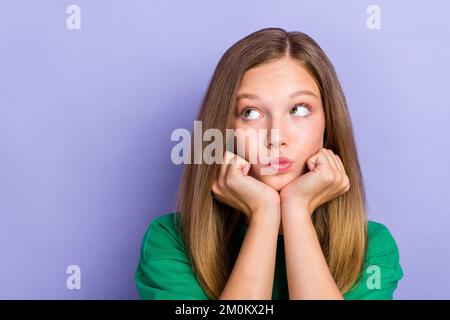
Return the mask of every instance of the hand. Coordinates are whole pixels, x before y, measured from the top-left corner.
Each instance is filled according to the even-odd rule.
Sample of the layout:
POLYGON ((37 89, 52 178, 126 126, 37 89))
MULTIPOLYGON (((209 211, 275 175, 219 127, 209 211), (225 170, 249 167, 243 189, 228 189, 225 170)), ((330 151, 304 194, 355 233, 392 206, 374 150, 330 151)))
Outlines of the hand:
MULTIPOLYGON (((268 207, 279 208, 280 202, 280 198, 279 194, 275 189, 247 174, 251 167, 250 163, 241 157, 227 150, 224 155, 224 160, 221 166, 219 175, 213 183, 211 188, 214 196, 216 199, 244 213, 250 222, 256 217, 254 215, 261 212, 272 212, 267 210, 259 210, 268 207)), ((280 212, 278 210, 273 212, 280 212)))
POLYGON ((317 207, 347 192, 350 188, 350 184, 340 157, 328 149, 322 148, 308 159, 306 163, 310 171, 291 181, 280 190, 280 198, 282 207, 286 206, 293 209, 289 211, 294 211, 304 207, 308 213, 312 214, 317 207))

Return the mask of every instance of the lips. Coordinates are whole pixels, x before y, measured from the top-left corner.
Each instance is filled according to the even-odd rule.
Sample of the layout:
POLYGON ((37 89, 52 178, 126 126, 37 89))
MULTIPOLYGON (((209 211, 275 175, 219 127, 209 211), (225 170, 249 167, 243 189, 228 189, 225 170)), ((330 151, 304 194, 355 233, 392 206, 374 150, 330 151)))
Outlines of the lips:
POLYGON ((292 160, 287 157, 283 156, 280 156, 280 157, 275 158, 271 160, 270 165, 274 166, 275 165, 285 166, 292 163, 292 160))
POLYGON ((293 162, 290 158, 283 156, 282 156, 272 159, 270 163, 266 165, 266 167, 270 167, 274 169, 278 172, 280 173, 285 172, 290 170, 293 164, 293 162))

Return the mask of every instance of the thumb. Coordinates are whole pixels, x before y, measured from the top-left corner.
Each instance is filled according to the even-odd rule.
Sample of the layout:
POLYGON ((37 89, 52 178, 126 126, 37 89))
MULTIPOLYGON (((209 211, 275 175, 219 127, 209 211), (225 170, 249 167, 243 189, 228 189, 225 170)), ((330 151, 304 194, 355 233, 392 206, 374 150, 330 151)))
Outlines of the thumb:
POLYGON ((246 160, 238 155, 233 154, 229 160, 230 169, 236 173, 240 175, 246 176, 251 167, 250 163, 246 160))
POLYGON ((249 162, 243 158, 239 156, 236 156, 237 164, 236 169, 244 175, 247 175, 251 167, 251 166, 250 162, 249 162))
POLYGON ((242 171, 244 175, 248 175, 248 173, 251 167, 251 165, 252 164, 248 163, 244 165, 242 169, 242 171))
POLYGON ((307 160, 307 165, 310 171, 321 168, 326 162, 324 161, 328 160, 323 157, 327 157, 320 151, 316 153, 307 160))

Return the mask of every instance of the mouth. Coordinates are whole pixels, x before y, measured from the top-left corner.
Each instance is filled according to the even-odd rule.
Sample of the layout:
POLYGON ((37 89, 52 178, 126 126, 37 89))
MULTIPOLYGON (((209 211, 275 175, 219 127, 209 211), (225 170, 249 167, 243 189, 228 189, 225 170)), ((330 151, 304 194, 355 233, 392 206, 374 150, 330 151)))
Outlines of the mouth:
POLYGON ((271 162, 268 164, 264 166, 266 167, 270 167, 280 173, 289 171, 292 167, 293 166, 293 162, 290 158, 283 156, 272 159, 271 162))

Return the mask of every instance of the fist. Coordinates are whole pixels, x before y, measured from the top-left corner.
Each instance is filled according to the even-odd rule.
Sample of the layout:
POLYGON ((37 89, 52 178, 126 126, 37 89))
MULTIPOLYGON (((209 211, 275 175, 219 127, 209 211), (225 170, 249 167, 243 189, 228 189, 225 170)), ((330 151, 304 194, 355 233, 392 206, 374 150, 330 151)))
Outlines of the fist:
POLYGON ((322 148, 308 159, 306 163, 310 171, 293 180, 283 187, 280 193, 281 204, 289 205, 292 208, 304 207, 311 215, 316 208, 329 201, 349 191, 350 187, 349 179, 345 171, 344 166, 339 156, 335 154, 329 149, 322 148))
MULTIPOLYGON (((245 214, 250 223, 255 217, 262 218, 266 218, 260 216, 262 211, 266 214, 267 210, 260 210, 264 208, 279 208, 280 199, 277 191, 271 187, 253 177, 248 174, 251 167, 251 164, 243 158, 227 150, 224 155, 224 160, 221 165, 219 174, 212 185, 211 190, 215 199, 232 207, 245 214)), ((268 218, 277 218, 275 217, 266 217, 268 218)))

